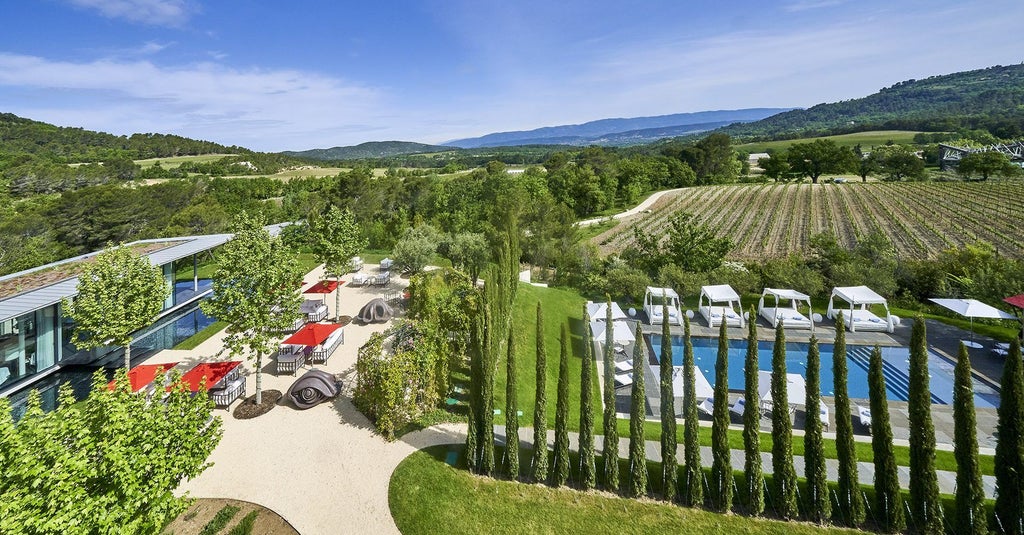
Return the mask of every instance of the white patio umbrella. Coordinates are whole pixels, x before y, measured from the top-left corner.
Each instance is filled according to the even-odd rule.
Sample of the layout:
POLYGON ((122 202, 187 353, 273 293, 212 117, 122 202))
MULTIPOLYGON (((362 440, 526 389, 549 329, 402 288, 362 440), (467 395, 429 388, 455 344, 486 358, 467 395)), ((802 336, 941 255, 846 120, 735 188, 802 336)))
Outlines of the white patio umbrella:
MULTIPOLYGON (((793 406, 798 405, 802 406, 806 405, 806 383, 804 377, 795 373, 786 373, 787 385, 787 401, 788 405, 793 406)), ((771 387, 772 377, 772 371, 764 370, 759 370, 758 384, 760 400, 772 401, 771 387)))
MULTIPOLYGON (((613 333, 613 341, 617 343, 620 342, 631 342, 635 341, 635 336, 626 322, 612 321, 613 333)), ((608 326, 605 321, 591 320, 590 324, 593 338, 597 342, 605 342, 605 333, 608 326)))
POLYGON ((1005 312, 975 299, 930 298, 929 300, 941 306, 951 310, 961 315, 969 318, 971 326, 971 341, 970 346, 974 346, 973 337, 973 318, 985 318, 1009 320, 1013 320, 1018 319, 1013 315, 1005 312))

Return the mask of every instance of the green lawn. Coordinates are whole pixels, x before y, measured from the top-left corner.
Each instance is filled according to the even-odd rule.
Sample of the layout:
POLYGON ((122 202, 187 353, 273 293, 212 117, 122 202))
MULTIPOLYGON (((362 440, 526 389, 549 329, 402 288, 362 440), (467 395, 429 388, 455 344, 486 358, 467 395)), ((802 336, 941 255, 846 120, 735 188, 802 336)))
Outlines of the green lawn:
POLYGON ((873 146, 885 145, 890 141, 896 144, 912 144, 914 135, 920 132, 912 131, 885 130, 887 131, 871 131, 831 136, 805 138, 792 140, 761 142, 744 144, 736 146, 737 150, 753 153, 766 152, 770 149, 777 150, 784 150, 794 143, 808 143, 818 139, 831 139, 841 146, 852 147, 858 144, 866 151, 873 146))
MULTIPOLYGON (((459 447, 437 446, 413 453, 400 464, 392 476, 389 491, 391 512, 400 531, 405 534, 436 533, 442 528, 447 533, 668 533, 695 534, 718 533, 753 534, 783 534, 860 533, 852 530, 819 527, 804 523, 754 519, 738 515, 725 515, 670 505, 651 500, 632 500, 605 493, 579 491, 479 477, 447 465, 444 460, 449 451, 459 452, 459 447)), ((652 469, 651 474, 654 480, 661 470, 652 469)))
POLYGON ((228 326, 227 322, 219 321, 215 322, 173 347, 173 349, 188 350, 193 349, 203 342, 210 338, 228 326))

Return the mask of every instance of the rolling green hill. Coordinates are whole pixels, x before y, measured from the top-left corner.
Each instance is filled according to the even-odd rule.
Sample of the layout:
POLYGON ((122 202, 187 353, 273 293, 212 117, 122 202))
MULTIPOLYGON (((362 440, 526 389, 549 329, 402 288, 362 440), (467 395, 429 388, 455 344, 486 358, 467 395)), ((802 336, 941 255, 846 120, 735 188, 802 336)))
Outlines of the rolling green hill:
POLYGON ((814 106, 808 109, 785 112, 758 121, 728 126, 717 131, 742 139, 782 139, 846 133, 871 130, 951 131, 962 129, 986 129, 998 138, 1015 138, 1024 134, 1024 64, 982 69, 901 82, 866 97, 814 106))
POLYGON ((438 146, 412 142, 398 141, 383 141, 381 142, 367 142, 354 146, 336 147, 325 149, 314 149, 303 151, 286 151, 282 153, 289 156, 317 160, 346 160, 376 158, 385 158, 393 156, 451 151, 452 147, 438 146))

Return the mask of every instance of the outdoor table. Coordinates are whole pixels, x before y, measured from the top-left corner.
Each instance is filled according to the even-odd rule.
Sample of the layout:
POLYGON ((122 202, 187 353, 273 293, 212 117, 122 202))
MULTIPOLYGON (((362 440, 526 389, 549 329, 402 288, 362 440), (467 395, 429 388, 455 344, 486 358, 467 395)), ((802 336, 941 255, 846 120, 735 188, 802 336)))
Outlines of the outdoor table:
MULTIPOLYGON (((145 364, 139 365, 131 369, 128 373, 128 378, 133 392, 137 392, 150 385, 153 381, 158 373, 162 372, 166 373, 171 369, 177 366, 178 362, 158 364, 145 364)), ((116 385, 113 379, 108 384, 108 390, 114 390, 116 385)))

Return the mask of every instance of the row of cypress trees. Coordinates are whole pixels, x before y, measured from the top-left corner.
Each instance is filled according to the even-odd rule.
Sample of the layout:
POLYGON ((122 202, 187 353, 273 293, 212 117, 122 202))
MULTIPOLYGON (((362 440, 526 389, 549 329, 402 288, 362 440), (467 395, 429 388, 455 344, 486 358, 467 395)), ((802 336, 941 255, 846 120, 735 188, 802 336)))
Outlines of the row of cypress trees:
MULTIPOLYGON (((961 346, 954 389, 955 452, 958 465, 956 503, 953 519, 944 519, 934 464, 935 440, 927 366, 927 346, 924 319, 917 317, 912 330, 909 373, 910 480, 909 500, 905 505, 899 486, 880 347, 873 348, 869 365, 869 384, 875 476, 872 516, 878 530, 895 534, 910 526, 914 533, 945 533, 948 524, 955 533, 989 533, 989 527, 978 460, 970 361, 965 347, 961 346)), ((833 364, 838 478, 835 493, 830 496, 825 467, 820 411, 820 353, 816 337, 811 338, 808 355, 804 449, 806 493, 802 498, 808 520, 824 524, 831 519, 850 526, 862 526, 868 509, 858 479, 847 378, 844 320, 841 314, 837 319, 833 364)), ((660 359, 662 498, 693 506, 704 505, 704 481, 700 458, 692 342, 689 322, 686 318, 684 344, 684 465, 682 481, 678 477, 671 338, 665 324, 660 359)), ((998 495, 993 528, 1005 533, 1024 533, 1024 380, 1019 343, 1013 342, 1004 372, 996 463, 998 495)), ((706 504, 723 513, 733 509, 733 482, 728 433, 728 342, 724 325, 720 329, 712 428, 712 464, 706 504)), ((745 368, 744 448, 746 453, 742 511, 755 517, 766 508, 760 452, 757 337, 756 324, 750 321, 745 368)), ((792 432, 787 402, 773 403, 773 487, 769 489, 776 514, 786 520, 801 516, 792 453, 792 432)), ((634 379, 631 395, 629 465, 623 490, 632 498, 649 494, 644 432, 646 405, 643 348, 638 342, 634 349, 634 379)), ((590 319, 585 311, 585 355, 581 370, 579 486, 586 491, 596 487, 597 477, 592 400, 592 365, 590 319)), ((568 429, 570 344, 567 324, 561 330, 552 483, 558 487, 568 483, 570 468, 568 429)), ((619 490, 618 441, 615 412, 612 328, 608 328, 604 348, 604 487, 613 492, 619 490)), ((535 481, 549 481, 546 435, 546 352, 543 336, 543 312, 537 304, 537 374, 533 457, 529 476, 535 481)), ((515 402, 515 349, 510 331, 507 341, 506 472, 518 478, 518 424, 515 402)), ((773 349, 772 400, 787 400, 785 331, 778 328, 773 349)), ((487 466, 486 440, 471 448, 470 464, 483 474, 487 466)), ((471 403, 469 444, 481 438, 486 419, 475 419, 471 403)), ((477 336, 490 324, 485 310, 477 336)), ((489 411, 489 404, 481 399, 477 407, 489 411)), ((493 458, 493 425, 489 450, 493 458)), ((643 339, 638 325, 635 338, 643 339)), ((481 369, 473 377, 484 377, 481 369)))

